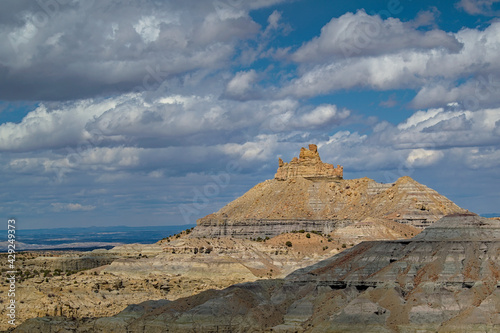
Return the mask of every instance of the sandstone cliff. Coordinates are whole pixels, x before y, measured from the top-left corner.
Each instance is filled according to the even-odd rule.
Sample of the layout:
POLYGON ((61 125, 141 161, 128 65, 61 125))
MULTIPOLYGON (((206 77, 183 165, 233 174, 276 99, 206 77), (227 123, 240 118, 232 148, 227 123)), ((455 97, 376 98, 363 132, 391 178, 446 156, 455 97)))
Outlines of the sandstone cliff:
POLYGON ((322 162, 315 145, 310 145, 308 149, 302 148, 299 159, 294 158, 290 163, 284 163, 280 158, 278 170, 274 179, 267 180, 255 186, 243 195, 216 212, 198 220, 197 225, 193 233, 193 237, 217 237, 222 236, 243 237, 271 237, 294 230, 318 230, 328 234, 336 229, 367 218, 382 218, 423 228, 431 224, 447 214, 465 212, 464 210, 442 195, 408 177, 403 177, 391 184, 378 183, 368 178, 346 180, 342 178, 342 167, 335 168, 331 165, 322 162))
POLYGON ((40 318, 29 320, 14 332, 54 331, 67 329, 76 332, 146 332, 283 332, 405 332, 429 333, 434 332, 498 332, 500 321, 498 306, 500 298, 499 278, 500 222, 479 217, 473 214, 456 214, 442 219, 411 240, 364 242, 335 256, 295 272, 283 279, 268 280, 238 284, 220 291, 207 291, 191 297, 170 302, 148 302, 127 309, 114 317, 89 320, 75 320, 56 318, 40 318))

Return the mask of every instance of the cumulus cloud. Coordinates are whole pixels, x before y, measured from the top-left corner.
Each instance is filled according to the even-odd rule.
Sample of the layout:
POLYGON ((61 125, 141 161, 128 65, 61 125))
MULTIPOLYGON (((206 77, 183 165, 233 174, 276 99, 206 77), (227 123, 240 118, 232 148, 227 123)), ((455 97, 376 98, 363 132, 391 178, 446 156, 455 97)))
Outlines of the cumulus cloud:
POLYGON ((388 54, 411 48, 412 50, 445 49, 451 52, 458 52, 462 46, 455 37, 437 29, 424 32, 415 29, 411 25, 394 18, 383 19, 377 15, 373 16, 367 14, 363 9, 355 13, 347 13, 338 18, 334 18, 322 28, 320 36, 315 38, 301 47, 292 55, 292 59, 297 62, 324 62, 333 59, 340 59, 358 56, 388 54))
POLYGON ((19 123, 7 123, 0 125, 0 151, 13 155, 4 165, 5 170, 13 174, 30 173, 63 181, 69 177, 83 172, 100 175, 96 181, 119 181, 128 173, 141 173, 156 177, 165 177, 192 172, 201 172, 211 167, 219 167, 229 160, 243 160, 249 166, 270 157, 276 146, 275 142, 294 136, 315 135, 327 128, 334 129, 350 117, 351 111, 329 104, 315 106, 303 104, 295 99, 242 101, 222 100, 216 95, 166 95, 153 99, 146 99, 144 93, 131 93, 103 99, 89 99, 65 103, 50 103, 42 104, 32 111, 19 123))
POLYGON ((423 167, 428 166, 434 164, 440 160, 445 154, 441 151, 437 151, 422 149, 413 149, 409 154, 407 158, 407 164, 412 167, 423 167))
POLYGON ((268 161, 274 152, 277 147, 277 139, 276 135, 259 135, 255 141, 249 142, 242 144, 231 143, 222 145, 221 146, 222 151, 246 163, 250 161, 268 161))
POLYGON ((247 71, 243 71, 237 72, 233 78, 228 82, 226 89, 225 96, 232 99, 241 100, 251 99, 256 97, 255 84, 258 79, 258 75, 254 69, 247 71))
POLYGON ((345 109, 339 111, 335 105, 320 105, 310 112, 302 115, 299 119, 299 124, 305 127, 325 125, 331 124, 333 122, 340 121, 345 119, 350 116, 350 111, 345 109))
POLYGON ((73 147, 82 142, 92 138, 92 134, 84 128, 87 122, 94 117, 100 116, 103 112, 114 108, 123 101, 130 98, 132 96, 121 96, 114 99, 110 99, 99 101, 95 101, 92 99, 79 101, 72 103, 70 107, 59 105, 53 109, 49 109, 43 104, 25 116, 20 123, 7 122, 0 125, 0 151, 34 151, 40 149, 54 149, 68 147, 73 147))
POLYGON ((291 56, 300 66, 299 76, 283 87, 280 96, 309 97, 357 87, 380 90, 403 89, 413 89, 420 90, 411 105, 415 107, 431 107, 442 106, 452 102, 461 102, 467 109, 478 109, 493 106, 498 101, 497 86, 500 64, 496 61, 500 30, 500 22, 494 22, 484 30, 472 29, 463 29, 453 34, 438 30, 423 32, 393 18, 383 20, 377 16, 370 16, 363 12, 352 14, 346 14, 339 18, 335 18, 323 28, 320 36, 305 44, 291 56), (349 54, 342 50, 341 45, 350 45, 360 40, 359 34, 369 28, 358 28, 372 25, 379 27, 379 32, 384 38, 380 42, 370 39, 354 48, 355 53, 349 54), (408 35, 412 40, 410 44, 404 44, 408 35), (460 86, 456 82, 460 80, 464 82, 460 86), (485 84, 483 80, 493 84, 485 84))
POLYGON ((313 130, 329 128, 333 128, 341 124, 350 117, 351 111, 344 108, 339 110, 336 105, 327 104, 323 104, 311 109, 309 108, 299 107, 297 103, 290 100, 284 100, 280 102, 274 102, 272 105, 272 110, 269 121, 267 123, 269 129, 273 132, 283 132, 295 130, 313 130))
MULTIPOLYGON (((18 120, 0 124, 0 168, 8 187, 23 184, 16 200, 5 203, 0 208, 10 213, 15 205, 41 216, 48 211, 90 211, 104 206, 115 214, 117 223, 132 210, 138 215, 159 216, 158 223, 165 223, 166 217, 175 219, 175 203, 191 199, 188 193, 194 187, 207 184, 211 176, 234 164, 238 166, 238 180, 232 178, 230 186, 239 188, 210 203, 221 205, 246 191, 249 185, 273 176, 278 155, 287 161, 297 154, 298 147, 317 142, 323 161, 345 165, 346 174, 354 172, 384 175, 384 182, 412 172, 457 164, 463 169, 496 168, 500 165, 500 110, 498 46, 500 42, 500 22, 491 22, 484 28, 467 28, 451 33, 437 28, 439 11, 434 8, 419 12, 413 20, 386 19, 360 11, 331 19, 316 37, 299 45, 286 44, 291 39, 274 40, 291 31, 287 16, 273 8, 262 27, 249 16, 251 10, 270 6, 283 0, 175 1, 65 1, 47 12, 40 1, 5 0, 0 13, 0 37, 8 43, 0 51, 0 99, 37 99, 37 105, 21 119, 2 114, 5 118, 18 120), (409 106, 419 110, 397 124, 363 115, 368 107, 397 107, 411 98, 413 90, 416 94, 409 106), (359 89, 390 90, 385 101, 355 102, 347 109, 341 94, 322 99, 318 95, 359 89), (33 196, 25 198, 22 191, 33 196)), ((486 9, 493 1, 462 1, 462 6, 470 2, 486 9)), ((379 115, 390 121, 389 109, 379 115)))
POLYGON ((490 73, 488 74, 480 74, 475 77, 471 78, 459 85, 455 86, 453 82, 431 82, 422 87, 412 101, 411 106, 418 108, 426 108, 440 106, 444 104, 454 103, 458 103, 461 107, 474 110, 496 106, 500 101, 500 78, 496 75, 490 73))
POLYGON ((430 109, 426 111, 419 111, 402 123, 397 126, 396 131, 386 131, 380 135, 400 148, 435 148, 446 149, 452 147, 466 147, 494 145, 499 143, 498 139, 493 134, 495 123, 500 117, 500 109, 490 109, 472 112, 470 111, 453 111, 440 108, 438 109, 430 109))
MULTIPOLYGON (((257 34, 260 26, 247 15, 250 7, 244 3, 219 9, 213 2, 187 1, 180 2, 160 1, 118 1, 105 0, 84 2, 70 1, 62 3, 54 1, 55 6, 44 6, 45 2, 8 1, 2 9, 12 17, 0 24, 0 38, 8 42, 0 51, 0 99, 72 99, 86 97, 97 94, 123 92, 149 88, 151 83, 146 85, 144 81, 153 81, 157 85, 167 79, 171 79, 195 71, 215 71, 228 65, 239 43, 257 34)), ((268 6, 269 1, 261 4, 252 4, 252 8, 268 6)))
POLYGON ((270 101, 222 101, 211 95, 200 96, 171 95, 147 102, 140 94, 129 94, 104 100, 84 100, 51 109, 43 105, 31 112, 19 124, 9 123, 0 126, 0 136, 4 138, 2 150, 8 152, 51 151, 36 157, 19 157, 11 159, 5 166, 10 172, 26 172, 44 174, 54 173, 64 175, 81 171, 110 173, 107 177, 125 172, 141 172, 152 177, 166 177, 183 172, 200 172, 211 165, 215 166, 231 160, 240 160, 249 165, 269 159, 278 152, 279 142, 284 140, 299 141, 313 140, 340 153, 331 157, 352 168, 387 168, 400 164, 418 168, 438 161, 444 156, 440 152, 459 147, 483 147, 500 144, 498 125, 500 121, 500 109, 489 109, 474 111, 451 108, 437 108, 418 111, 396 126, 383 122, 376 125, 370 135, 347 131, 339 132, 324 140, 323 130, 333 130, 351 117, 351 111, 327 103, 312 108, 292 99, 270 101), (50 134, 59 128, 65 129, 54 140, 50 134), (198 142, 206 142, 202 147, 198 142))

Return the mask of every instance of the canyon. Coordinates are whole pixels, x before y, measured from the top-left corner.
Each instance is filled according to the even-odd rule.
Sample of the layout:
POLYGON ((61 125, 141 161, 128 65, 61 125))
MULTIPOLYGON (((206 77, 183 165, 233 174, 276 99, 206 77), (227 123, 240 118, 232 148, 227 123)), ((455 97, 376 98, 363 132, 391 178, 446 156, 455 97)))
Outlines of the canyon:
POLYGON ((329 258, 295 271, 280 279, 262 279, 257 281, 237 284, 222 290, 208 290, 192 296, 172 301, 149 301, 129 307, 115 316, 95 319, 74 319, 55 317, 29 319, 14 332, 44 332, 50 329, 54 332, 188 332, 361 332, 497 332, 500 328, 500 318, 498 307, 500 296, 499 286, 500 220, 488 219, 470 213, 447 215, 411 239, 384 241, 366 241, 329 258))

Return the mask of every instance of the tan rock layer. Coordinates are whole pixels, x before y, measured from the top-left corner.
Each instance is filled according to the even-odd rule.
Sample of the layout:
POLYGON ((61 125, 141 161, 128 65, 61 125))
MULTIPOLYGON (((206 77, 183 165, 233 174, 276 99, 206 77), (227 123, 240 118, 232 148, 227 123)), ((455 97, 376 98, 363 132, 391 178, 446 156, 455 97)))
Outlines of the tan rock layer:
POLYGON ((221 236, 242 237, 271 237, 293 230, 316 230, 328 233, 340 227, 369 218, 379 218, 423 228, 431 224, 447 214, 466 212, 441 194, 407 177, 403 177, 392 184, 381 184, 367 178, 331 181, 325 180, 311 180, 301 177, 284 181, 268 180, 255 186, 243 195, 216 212, 198 220, 198 224, 193 233, 193 237, 217 237, 221 236))

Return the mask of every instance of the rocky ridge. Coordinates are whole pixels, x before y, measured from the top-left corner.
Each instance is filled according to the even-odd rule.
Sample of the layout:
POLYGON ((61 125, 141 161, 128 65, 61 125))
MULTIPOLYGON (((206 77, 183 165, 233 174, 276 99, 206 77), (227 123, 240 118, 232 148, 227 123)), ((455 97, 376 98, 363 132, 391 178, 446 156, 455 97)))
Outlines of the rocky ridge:
POLYGON ((216 212, 198 220, 192 237, 214 237, 227 236, 244 238, 257 237, 273 237, 285 232, 302 229, 309 230, 316 230, 326 233, 369 218, 381 218, 422 228, 426 227, 447 214, 466 212, 442 195, 408 177, 403 177, 390 184, 378 183, 368 178, 346 180, 342 178, 343 167, 333 168, 332 164, 322 163, 316 145, 310 145, 308 149, 302 148, 298 159, 294 158, 289 164, 285 163, 280 159, 278 169, 275 178, 258 184, 243 195, 216 212))
POLYGON ((473 214, 456 214, 443 218, 412 239, 406 240, 364 242, 335 256, 294 272, 283 279, 264 280, 234 285, 224 290, 203 292, 197 295, 167 303, 161 302, 139 304, 137 312, 130 308, 114 317, 89 320, 62 320, 58 318, 39 318, 30 320, 18 328, 15 332, 31 332, 49 328, 58 333, 70 328, 74 332, 86 332, 91 327, 96 332, 184 332, 188 331, 201 332, 229 331, 234 332, 400 332, 498 332, 500 328, 500 287, 498 282, 500 278, 500 221, 482 218, 473 214))

